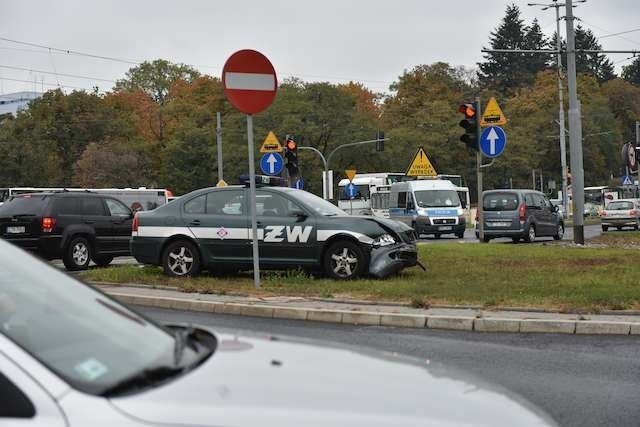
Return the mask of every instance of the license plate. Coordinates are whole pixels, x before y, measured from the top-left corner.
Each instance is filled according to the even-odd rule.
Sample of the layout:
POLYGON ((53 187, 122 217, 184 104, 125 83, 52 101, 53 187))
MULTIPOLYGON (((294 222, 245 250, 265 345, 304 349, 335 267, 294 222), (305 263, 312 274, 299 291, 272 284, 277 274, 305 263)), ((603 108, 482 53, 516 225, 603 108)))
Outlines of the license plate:
POLYGON ((486 224, 489 226, 496 227, 506 227, 511 225, 511 223, 507 222, 491 222, 486 224))
POLYGON ((438 227, 438 230, 443 231, 448 231, 452 230, 452 227, 450 226, 442 226, 438 227))
POLYGON ((25 226, 8 226, 6 230, 7 234, 18 234, 25 233, 25 226))

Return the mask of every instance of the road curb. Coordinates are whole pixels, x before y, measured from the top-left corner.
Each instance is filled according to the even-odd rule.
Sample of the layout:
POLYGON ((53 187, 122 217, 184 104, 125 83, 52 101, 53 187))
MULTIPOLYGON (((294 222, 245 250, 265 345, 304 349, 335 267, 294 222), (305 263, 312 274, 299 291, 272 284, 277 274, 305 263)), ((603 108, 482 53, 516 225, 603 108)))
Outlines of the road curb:
POLYGON ((398 314, 392 313, 276 306, 256 303, 229 303, 181 298, 124 294, 106 289, 106 293, 126 304, 202 312, 283 319, 312 321, 354 325, 381 326, 486 332, 517 333, 594 334, 619 335, 640 335, 640 322, 624 322, 584 320, 536 319, 517 319, 511 318, 429 315, 398 314))

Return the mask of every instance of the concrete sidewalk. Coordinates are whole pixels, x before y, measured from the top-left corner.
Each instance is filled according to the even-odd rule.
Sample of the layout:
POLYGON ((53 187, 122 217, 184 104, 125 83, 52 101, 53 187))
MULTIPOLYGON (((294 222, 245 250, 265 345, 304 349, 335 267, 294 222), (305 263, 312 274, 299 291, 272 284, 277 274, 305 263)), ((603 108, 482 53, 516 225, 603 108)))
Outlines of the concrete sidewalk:
POLYGON ((538 333, 593 334, 640 335, 640 313, 601 314, 597 315, 552 313, 548 312, 504 310, 495 311, 471 308, 411 308, 403 305, 375 304, 364 302, 337 302, 299 297, 273 297, 263 298, 209 294, 186 293, 170 288, 160 288, 141 285, 118 285, 94 283, 100 289, 127 304, 226 314, 364 325, 441 329, 488 332, 538 333))

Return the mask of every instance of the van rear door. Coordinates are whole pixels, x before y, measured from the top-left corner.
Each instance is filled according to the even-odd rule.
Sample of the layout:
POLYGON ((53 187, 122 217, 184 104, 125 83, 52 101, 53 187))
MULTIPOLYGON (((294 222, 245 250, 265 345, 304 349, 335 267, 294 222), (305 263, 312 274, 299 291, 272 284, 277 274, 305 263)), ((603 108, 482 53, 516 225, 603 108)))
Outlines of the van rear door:
POLYGON ((519 213, 520 200, 517 192, 508 191, 503 192, 498 192, 486 193, 483 198, 483 213, 485 230, 489 231, 510 230, 520 230, 519 213))

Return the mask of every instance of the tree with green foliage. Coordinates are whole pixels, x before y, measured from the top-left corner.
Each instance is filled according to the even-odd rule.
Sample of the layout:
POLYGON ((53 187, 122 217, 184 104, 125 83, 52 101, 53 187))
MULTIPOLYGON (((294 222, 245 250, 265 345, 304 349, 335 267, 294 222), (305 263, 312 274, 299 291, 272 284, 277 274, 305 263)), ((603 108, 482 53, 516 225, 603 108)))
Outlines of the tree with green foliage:
POLYGON ((640 56, 637 56, 632 63, 626 66, 623 66, 622 78, 632 84, 636 86, 640 87, 640 56))
MULTIPOLYGON (((589 74, 593 76, 600 82, 604 82, 615 78, 614 68, 612 63, 604 54, 596 53, 591 53, 577 52, 576 57, 576 72, 589 74)), ((585 50, 601 50, 602 47, 595 37, 590 29, 584 29, 581 25, 577 25, 575 29, 575 42, 576 50, 584 49, 585 50)))
MULTIPOLYGON (((521 87, 532 83, 537 73, 548 68, 549 58, 546 54, 526 53, 501 53, 489 52, 484 55, 485 62, 479 63, 478 77, 481 86, 494 90, 502 94, 511 93, 521 87)), ((507 7, 502 23, 491 33, 489 42, 491 49, 542 49, 548 47, 548 41, 542 32, 537 20, 534 20, 530 26, 526 26, 520 16, 520 9, 514 3, 507 7)))
POLYGON ((179 80, 192 81, 200 76, 199 72, 188 65, 182 64, 175 64, 163 59, 157 59, 151 62, 146 61, 139 65, 128 70, 125 78, 117 81, 114 90, 119 91, 123 90, 134 91, 140 89, 147 93, 154 101, 163 106, 167 96, 173 84, 179 80))

